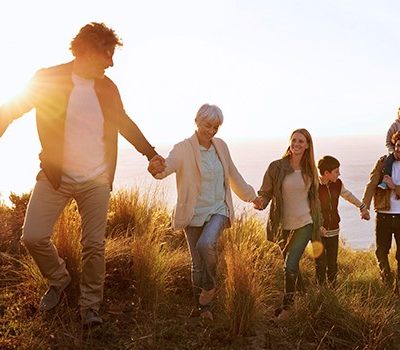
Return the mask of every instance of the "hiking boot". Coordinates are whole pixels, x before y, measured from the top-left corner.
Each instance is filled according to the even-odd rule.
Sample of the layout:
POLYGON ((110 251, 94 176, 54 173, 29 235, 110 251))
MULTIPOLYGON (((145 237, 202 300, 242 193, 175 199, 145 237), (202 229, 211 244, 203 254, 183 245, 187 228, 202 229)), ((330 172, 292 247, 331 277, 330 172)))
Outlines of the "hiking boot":
POLYGON ((199 297, 199 301, 200 305, 206 305, 210 304, 214 297, 216 289, 214 288, 208 291, 203 289, 202 289, 201 293, 199 297))
POLYGON ((42 311, 48 311, 54 308, 60 301, 62 292, 64 291, 66 287, 70 284, 71 280, 71 278, 69 274, 68 275, 64 283, 60 286, 50 286, 46 292, 42 297, 39 306, 39 310, 42 311))
POLYGON ((87 309, 85 309, 81 310, 81 319, 83 327, 88 328, 99 325, 101 325, 103 322, 102 318, 99 316, 99 312, 98 311, 91 308, 87 309))

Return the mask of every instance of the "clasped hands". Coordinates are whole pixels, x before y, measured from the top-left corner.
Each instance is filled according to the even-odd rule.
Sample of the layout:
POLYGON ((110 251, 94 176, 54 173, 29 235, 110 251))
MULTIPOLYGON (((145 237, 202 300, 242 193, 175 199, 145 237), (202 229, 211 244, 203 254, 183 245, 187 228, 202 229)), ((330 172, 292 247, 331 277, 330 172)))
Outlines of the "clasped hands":
POLYGON ((165 163, 165 159, 161 156, 159 155, 155 155, 150 161, 147 169, 153 177, 158 174, 164 171, 166 167, 165 163))
POLYGON ((264 208, 264 202, 262 197, 260 196, 259 196, 255 198, 252 203, 253 203, 253 208, 257 210, 263 210, 264 208))
POLYGON ((370 220, 370 215, 369 211, 365 206, 364 208, 360 210, 360 215, 361 219, 366 220, 370 220))

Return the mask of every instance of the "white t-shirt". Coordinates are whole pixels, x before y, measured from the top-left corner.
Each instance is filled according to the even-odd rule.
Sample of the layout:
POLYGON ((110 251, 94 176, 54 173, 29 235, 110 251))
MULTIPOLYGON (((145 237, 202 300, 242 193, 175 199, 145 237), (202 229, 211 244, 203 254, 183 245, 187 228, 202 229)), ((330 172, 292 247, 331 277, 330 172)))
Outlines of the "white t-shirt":
POLYGON ((91 180, 105 173, 106 169, 105 156, 104 133, 104 121, 103 114, 94 87, 94 79, 85 79, 73 74, 72 79, 74 86, 71 93, 66 113, 64 143, 63 170, 63 175, 62 180, 71 183, 79 183, 91 180))
MULTIPOLYGON (((390 200, 390 210, 388 211, 380 211, 381 213, 400 214, 400 199, 396 199, 396 195, 394 190, 391 191, 390 200)), ((392 171, 392 180, 395 185, 400 185, 400 161, 395 161, 393 162, 392 171)))

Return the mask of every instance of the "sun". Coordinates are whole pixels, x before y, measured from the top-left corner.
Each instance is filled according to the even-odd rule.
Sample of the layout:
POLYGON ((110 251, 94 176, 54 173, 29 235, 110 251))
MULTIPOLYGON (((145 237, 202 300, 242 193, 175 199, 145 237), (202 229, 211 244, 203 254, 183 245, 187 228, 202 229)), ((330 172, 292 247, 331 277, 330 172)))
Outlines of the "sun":
POLYGON ((0 162, 1 166, 0 189, 0 200, 6 201, 11 191, 19 194, 24 192, 28 192, 33 188, 35 181, 35 176, 39 169, 39 163, 38 154, 40 151, 40 146, 37 134, 34 115, 31 111, 23 117, 13 122, 6 131, 4 135, 0 138, 0 162))
MULTIPOLYGON (((30 20, 27 22, 20 18, 25 26, 14 26, 15 19, 7 22, 7 16, 3 16, 6 21, 0 24, 3 52, 8 54, 2 55, 0 62, 0 74, 1 78, 0 89, 0 106, 23 93, 32 78, 39 69, 71 60, 71 54, 69 50, 69 41, 72 37, 71 31, 74 24, 69 22, 65 27, 59 26, 53 33, 39 24, 35 26, 30 20), (13 32, 11 28, 17 28, 13 32), (40 33, 46 33, 45 37, 40 33), (29 33, 26 28, 30 28, 29 33)), ((36 175, 39 170, 39 160, 38 155, 41 149, 36 128, 35 115, 35 108, 13 121, 5 132, 0 138, 0 162, 1 166, 0 185, 0 200, 7 200, 10 190, 18 194, 32 190, 35 183, 36 175)))
MULTIPOLYGON (((33 109, 14 121, 10 124, 5 132, 0 138, 0 162, 1 166, 0 187, 0 200, 7 201, 10 192, 14 192, 18 194, 32 190, 39 167, 39 162, 38 155, 41 148, 38 138, 35 120, 35 110, 33 109)), ((10 57, 5 57, 0 68, 0 75, 3 77, 0 85, 0 106, 23 93, 27 85, 39 66, 34 67, 39 63, 33 61, 23 61, 13 55, 10 57), (14 62, 10 61, 14 58, 14 62)))

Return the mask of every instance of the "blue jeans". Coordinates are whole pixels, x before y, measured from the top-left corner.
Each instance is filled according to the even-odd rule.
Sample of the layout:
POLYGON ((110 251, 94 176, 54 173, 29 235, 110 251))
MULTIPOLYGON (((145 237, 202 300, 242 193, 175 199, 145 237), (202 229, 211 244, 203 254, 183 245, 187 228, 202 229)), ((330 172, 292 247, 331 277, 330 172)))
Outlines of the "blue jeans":
POLYGON ((211 216, 210 220, 200 227, 189 226, 184 229, 192 261, 191 274, 192 284, 195 298, 197 303, 202 288, 208 291, 216 287, 216 276, 217 254, 216 248, 218 239, 220 235, 226 226, 228 220, 227 216, 216 214, 211 216))
POLYGON ((296 290, 296 284, 299 273, 299 263, 301 258, 308 243, 312 239, 313 224, 309 224, 295 230, 283 230, 283 237, 285 249, 283 250, 284 260, 284 295, 283 306, 286 307, 293 303, 294 294, 296 290))

